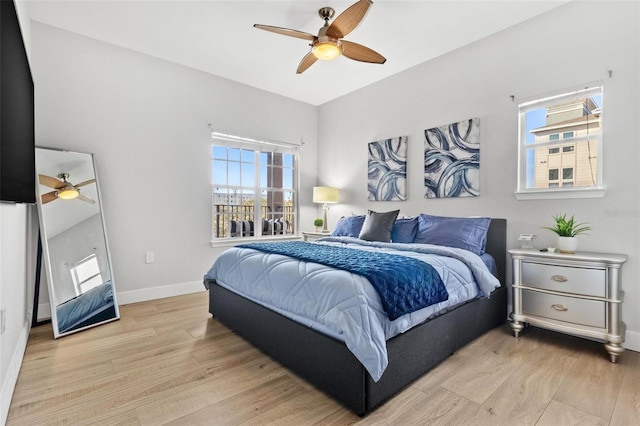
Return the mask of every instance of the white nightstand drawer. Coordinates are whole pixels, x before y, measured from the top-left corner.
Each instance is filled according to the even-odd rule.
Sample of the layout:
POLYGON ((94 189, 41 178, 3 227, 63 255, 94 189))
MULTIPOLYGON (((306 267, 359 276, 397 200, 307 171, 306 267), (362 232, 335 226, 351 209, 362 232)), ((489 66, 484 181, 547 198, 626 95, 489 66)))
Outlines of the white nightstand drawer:
POLYGON ((605 328, 606 324, 606 303, 602 301, 598 301, 568 297, 527 290, 523 290, 522 305, 522 309, 523 313, 570 323, 599 328, 605 328))
POLYGON ((565 266, 548 265, 537 263, 522 262, 522 285, 550 290, 583 295, 602 297, 606 297, 606 273, 604 269, 595 269, 577 268, 565 266))

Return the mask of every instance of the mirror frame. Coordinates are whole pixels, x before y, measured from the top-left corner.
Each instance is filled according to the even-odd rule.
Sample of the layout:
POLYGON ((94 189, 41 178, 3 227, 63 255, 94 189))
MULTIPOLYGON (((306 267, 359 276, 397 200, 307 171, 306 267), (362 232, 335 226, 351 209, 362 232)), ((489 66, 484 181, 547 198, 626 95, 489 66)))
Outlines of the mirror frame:
MULTIPOLYGON (((88 156, 90 160, 95 180, 96 190, 96 202, 99 207, 100 221, 102 234, 104 238, 105 252, 112 289, 114 310, 115 315, 111 318, 104 319, 91 324, 69 330, 61 333, 59 330, 59 326, 55 293, 53 271, 51 265, 50 249, 47 237, 47 225, 44 216, 41 189, 38 176, 41 173, 36 160, 36 188, 37 202, 42 250, 42 262, 44 266, 47 283, 51 313, 51 320, 55 339, 120 319, 119 307, 117 301, 111 254, 110 253, 104 216, 103 207, 94 154, 41 146, 36 146, 36 153, 39 149, 53 152, 79 154, 88 156)), ((76 202, 76 200, 71 200, 71 202, 76 202)))

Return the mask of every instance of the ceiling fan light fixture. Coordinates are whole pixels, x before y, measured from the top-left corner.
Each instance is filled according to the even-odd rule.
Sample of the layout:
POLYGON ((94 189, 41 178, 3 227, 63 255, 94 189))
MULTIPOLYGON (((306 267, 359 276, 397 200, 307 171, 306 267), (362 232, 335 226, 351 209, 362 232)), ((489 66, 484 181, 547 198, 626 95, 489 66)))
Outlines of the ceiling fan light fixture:
POLYGON ((338 42, 330 41, 316 43, 313 47, 313 54, 317 59, 329 61, 335 59, 342 54, 342 48, 338 42))
POLYGON ((66 200, 76 199, 79 195, 79 191, 75 188, 71 187, 71 188, 67 187, 57 192, 57 197, 66 200))

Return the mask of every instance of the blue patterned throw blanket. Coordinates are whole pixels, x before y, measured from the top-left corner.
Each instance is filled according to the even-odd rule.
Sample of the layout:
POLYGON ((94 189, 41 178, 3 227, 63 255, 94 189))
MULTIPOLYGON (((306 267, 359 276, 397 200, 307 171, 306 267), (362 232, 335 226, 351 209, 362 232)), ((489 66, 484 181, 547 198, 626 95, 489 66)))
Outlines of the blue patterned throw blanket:
POLYGON ((360 275, 368 279, 380 296, 383 308, 392 321, 403 315, 443 301, 448 299, 448 294, 441 278, 435 269, 431 265, 413 258, 379 252, 373 252, 335 246, 322 245, 303 242, 276 242, 274 243, 251 243, 238 245, 237 247, 248 248, 267 253, 284 255, 306 261, 320 264, 343 270, 360 275))

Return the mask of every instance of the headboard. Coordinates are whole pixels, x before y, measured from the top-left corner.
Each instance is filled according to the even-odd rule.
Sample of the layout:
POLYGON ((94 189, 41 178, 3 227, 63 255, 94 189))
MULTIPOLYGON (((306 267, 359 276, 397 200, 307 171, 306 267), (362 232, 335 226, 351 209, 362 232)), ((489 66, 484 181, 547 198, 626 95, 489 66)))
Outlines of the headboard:
POLYGON ((496 218, 492 218, 487 234, 487 241, 485 251, 486 252, 492 255, 496 263, 498 277, 502 286, 505 286, 507 253, 506 252, 506 219, 496 218))

